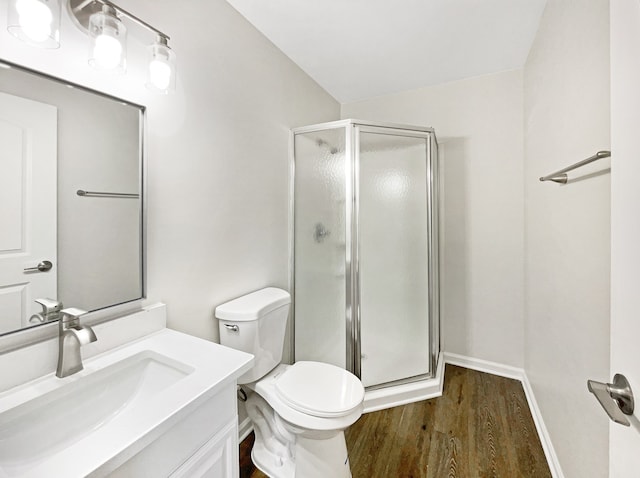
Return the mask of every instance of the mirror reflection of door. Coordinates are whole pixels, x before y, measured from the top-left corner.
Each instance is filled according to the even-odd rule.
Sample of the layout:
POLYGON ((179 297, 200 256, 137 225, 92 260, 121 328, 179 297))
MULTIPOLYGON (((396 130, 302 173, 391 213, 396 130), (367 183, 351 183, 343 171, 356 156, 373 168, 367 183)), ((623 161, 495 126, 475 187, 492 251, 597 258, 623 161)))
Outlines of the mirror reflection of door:
POLYGON ((7 94, 0 93, 0 334, 6 332, 32 325, 28 322, 31 315, 40 311, 40 306, 33 301, 39 298, 57 298, 56 216, 57 144, 57 107, 7 94), (45 272, 24 270, 37 267, 41 261, 53 262, 53 268, 45 272))

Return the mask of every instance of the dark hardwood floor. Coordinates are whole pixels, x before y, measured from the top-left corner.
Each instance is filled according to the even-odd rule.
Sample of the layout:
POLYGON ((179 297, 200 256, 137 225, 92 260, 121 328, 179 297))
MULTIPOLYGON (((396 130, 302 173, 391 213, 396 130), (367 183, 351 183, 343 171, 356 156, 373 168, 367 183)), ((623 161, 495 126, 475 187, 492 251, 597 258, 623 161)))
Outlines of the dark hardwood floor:
POLYGON ((241 442, 240 447, 240 478, 263 478, 268 476, 253 466, 250 455, 254 440, 254 433, 252 432, 246 439, 241 442))
MULTIPOLYGON (((517 381, 454 366, 446 365, 443 397, 363 415, 345 434, 354 478, 384 478, 389 477, 424 478, 514 478, 519 477, 546 478, 551 476, 521 384, 517 381)), ((240 478, 261 478, 267 476, 254 468, 249 453, 254 440, 252 434, 240 445, 240 478)))

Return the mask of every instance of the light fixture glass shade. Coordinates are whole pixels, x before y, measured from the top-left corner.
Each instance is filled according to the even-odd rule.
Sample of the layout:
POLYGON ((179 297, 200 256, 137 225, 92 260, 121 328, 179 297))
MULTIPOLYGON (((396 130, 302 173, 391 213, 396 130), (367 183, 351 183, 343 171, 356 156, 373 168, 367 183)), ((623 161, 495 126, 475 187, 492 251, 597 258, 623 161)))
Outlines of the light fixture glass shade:
POLYGON ((7 29, 14 36, 33 46, 37 46, 43 48, 54 49, 59 47, 60 25, 60 15, 61 5, 60 0, 10 0, 9 5, 7 29))
POLYGON ((152 91, 162 94, 167 94, 175 90, 176 66, 176 56, 172 49, 167 46, 167 38, 160 36, 155 43, 148 47, 149 56, 148 57, 148 73, 146 87, 152 91))
POLYGON ((89 55, 89 65, 99 70, 109 70, 121 73, 126 72, 126 43, 127 31, 125 26, 119 19, 114 9, 105 5, 102 11, 91 15, 89 22, 89 33, 91 40, 89 55))

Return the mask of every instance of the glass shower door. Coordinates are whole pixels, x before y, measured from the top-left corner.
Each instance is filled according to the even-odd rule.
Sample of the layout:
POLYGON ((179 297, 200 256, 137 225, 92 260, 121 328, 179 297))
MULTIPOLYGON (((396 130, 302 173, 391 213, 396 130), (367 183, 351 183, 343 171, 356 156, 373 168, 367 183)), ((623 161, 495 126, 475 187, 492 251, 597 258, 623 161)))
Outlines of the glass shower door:
POLYGON ((396 133, 390 129, 359 126, 356 130, 357 144, 356 148, 357 242, 360 342, 360 364, 361 380, 366 387, 424 375, 430 373, 429 300, 429 206, 428 171, 429 135, 420 133, 396 133))
POLYGON ((345 318, 345 307, 347 303, 347 288, 345 284, 349 275, 346 269, 347 254, 347 217, 346 198, 351 196, 350 177, 350 163, 346 157, 346 127, 340 127, 295 134, 294 143, 295 170, 294 191, 294 271, 295 361, 310 360, 328 363, 347 368, 346 351, 352 348, 347 342, 345 318))

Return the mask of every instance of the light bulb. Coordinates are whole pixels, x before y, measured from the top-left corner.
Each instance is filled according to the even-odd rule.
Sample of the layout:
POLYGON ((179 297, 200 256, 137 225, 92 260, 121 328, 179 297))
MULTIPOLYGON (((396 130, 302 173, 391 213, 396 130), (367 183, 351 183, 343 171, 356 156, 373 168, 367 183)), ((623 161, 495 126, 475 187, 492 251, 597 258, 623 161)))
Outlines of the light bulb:
POLYGON ((152 85, 159 90, 167 90, 171 83, 171 75, 172 73, 170 65, 163 61, 155 59, 149 63, 149 80, 152 85))
POLYGON ((110 70, 117 73, 124 73, 126 68, 126 29, 118 17, 114 8, 108 5, 103 5, 103 10, 92 14, 89 20, 89 33, 92 40, 89 55, 89 65, 100 70, 110 70))
POLYGON ((53 14, 49 7, 43 3, 37 0, 18 0, 16 3, 16 8, 18 15, 19 26, 27 37, 34 42, 43 42, 49 38, 52 32, 52 28, 53 14))
POLYGON ((176 76, 175 54, 168 45, 168 38, 164 36, 159 35, 154 43, 148 47, 149 57, 148 69, 147 88, 154 92, 162 94, 167 94, 175 90, 175 74, 176 76))
POLYGON ((106 34, 102 34, 95 38, 93 53, 93 58, 98 68, 105 69, 114 69, 118 67, 121 61, 122 53, 122 44, 115 38, 106 34))

